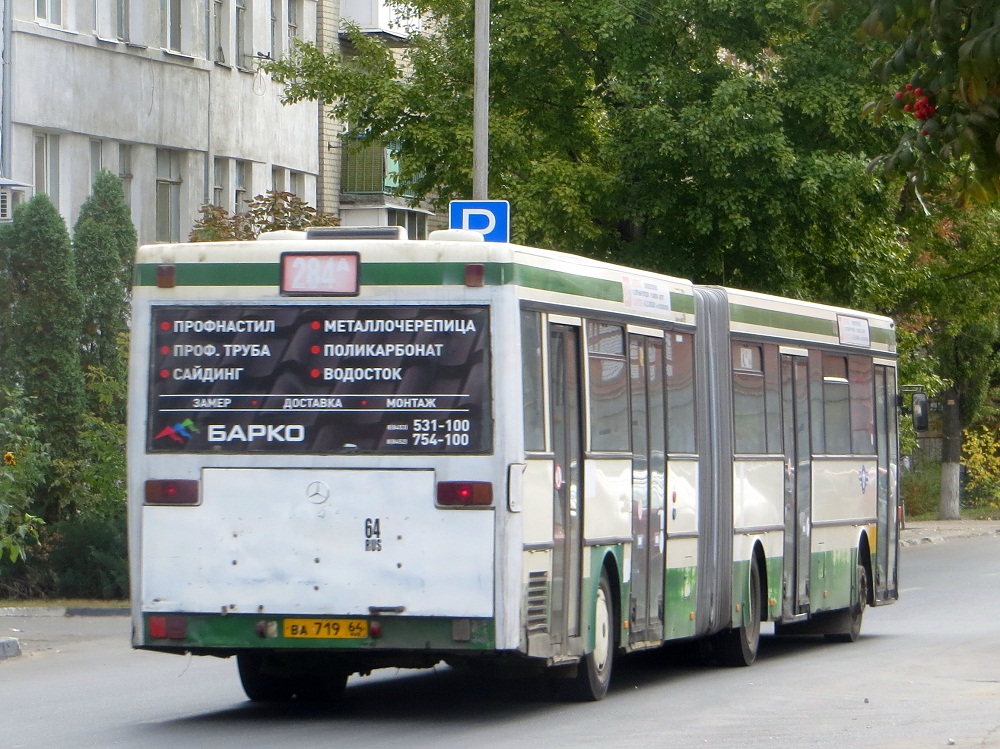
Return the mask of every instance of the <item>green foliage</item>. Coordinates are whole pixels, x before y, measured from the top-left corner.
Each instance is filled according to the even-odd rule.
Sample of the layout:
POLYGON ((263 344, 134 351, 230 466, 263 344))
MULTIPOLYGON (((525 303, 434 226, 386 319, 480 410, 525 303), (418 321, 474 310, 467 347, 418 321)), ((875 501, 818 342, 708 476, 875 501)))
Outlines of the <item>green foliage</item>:
MULTIPOLYGON (((612 5, 596 0, 493 0, 491 14, 490 194, 511 201, 514 239, 692 278, 841 303, 888 304, 903 252, 894 223, 896 193, 866 171, 868 160, 898 140, 899 125, 860 123, 855 113, 878 92, 868 68, 885 46, 855 37, 861 10, 811 25, 798 0, 704 2, 689 0, 612 5)), ((438 205, 471 194, 472 2, 424 0, 406 6, 430 19, 430 33, 415 36, 400 57, 354 28, 348 32, 356 54, 344 59, 307 44, 296 45, 290 56, 263 66, 285 87, 285 100, 322 99, 351 126, 351 134, 399 144, 403 184, 438 205)))
POLYGON ((77 287, 70 241, 64 221, 46 195, 40 193, 15 211, 13 223, 5 238, 9 243, 8 275, 12 306, 0 374, 7 386, 20 385, 33 402, 42 440, 49 444, 54 458, 70 455, 74 450, 84 405, 84 384, 80 361, 80 340, 82 297, 77 287))
POLYGON ((112 519, 90 517, 59 523, 47 541, 48 551, 45 571, 47 594, 56 596, 75 598, 121 599, 129 596, 129 582, 125 517, 112 519))
MULTIPOLYGON (((126 429, 124 420, 116 417, 117 413, 123 413, 127 396, 127 384, 125 379, 113 378, 102 367, 93 367, 87 371, 87 387, 92 401, 98 405, 97 410, 89 410, 84 414, 74 455, 55 462, 52 483, 63 497, 63 517, 74 519, 90 519, 113 520, 124 518, 127 506, 126 465, 126 429)), ((125 358, 123 345, 121 357, 125 358)))
POLYGON ((193 242, 252 240, 263 232, 285 229, 300 230, 313 226, 336 226, 340 220, 333 215, 319 212, 291 192, 269 191, 250 200, 247 211, 230 215, 221 206, 205 205, 199 211, 201 216, 195 223, 189 238, 193 242))
POLYGON ((30 406, 19 389, 10 390, 4 389, 0 391, 0 567, 4 560, 15 562, 25 555, 27 544, 38 540, 38 530, 43 521, 29 513, 37 489, 43 481, 49 464, 48 447, 40 441, 40 430, 32 414, 30 406))
POLYGON ((103 367, 115 378, 125 378, 125 358, 120 355, 119 346, 128 339, 122 336, 127 331, 130 317, 130 292, 137 236, 119 179, 106 170, 101 170, 96 177, 91 195, 81 208, 73 238, 76 280, 83 297, 83 323, 81 333, 81 362, 84 368, 94 366, 103 367))
MULTIPOLYGON (((994 0, 863 0, 869 12, 861 27, 867 35, 890 42, 894 47, 875 63, 874 69, 891 88, 869 104, 865 111, 877 117, 907 124, 895 149, 875 162, 887 170, 907 173, 917 188, 932 173, 944 173, 955 179, 950 192, 962 202, 987 201, 1000 195, 1000 10, 994 0)), ((844 6, 843 0, 821 4, 825 7, 844 6)))
POLYGON ((962 502, 968 507, 1000 509, 1000 432, 995 424, 966 429, 963 436, 962 457, 965 470, 965 490, 962 502))
POLYGON ((920 519, 937 518, 940 503, 941 489, 941 469, 939 463, 927 461, 919 463, 914 469, 902 473, 900 477, 900 495, 905 505, 906 519, 920 519))

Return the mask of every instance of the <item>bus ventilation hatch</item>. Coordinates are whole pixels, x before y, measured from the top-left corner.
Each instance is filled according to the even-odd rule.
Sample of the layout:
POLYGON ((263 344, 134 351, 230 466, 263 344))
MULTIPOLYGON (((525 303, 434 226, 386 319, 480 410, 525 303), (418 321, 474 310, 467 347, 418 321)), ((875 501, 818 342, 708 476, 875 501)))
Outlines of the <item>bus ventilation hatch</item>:
POLYGON ((527 615, 526 626, 528 631, 534 633, 548 631, 548 589, 549 583, 547 571, 529 572, 527 591, 527 615))

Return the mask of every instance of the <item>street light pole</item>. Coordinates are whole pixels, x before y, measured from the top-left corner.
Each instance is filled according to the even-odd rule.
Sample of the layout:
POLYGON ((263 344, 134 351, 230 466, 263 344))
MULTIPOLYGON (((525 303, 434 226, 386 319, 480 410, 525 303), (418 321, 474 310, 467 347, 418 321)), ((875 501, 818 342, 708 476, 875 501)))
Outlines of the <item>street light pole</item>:
POLYGON ((489 20, 490 6, 489 0, 475 0, 474 67, 473 138, 473 199, 483 200, 488 198, 488 149, 489 127, 489 80, 490 36, 489 20))

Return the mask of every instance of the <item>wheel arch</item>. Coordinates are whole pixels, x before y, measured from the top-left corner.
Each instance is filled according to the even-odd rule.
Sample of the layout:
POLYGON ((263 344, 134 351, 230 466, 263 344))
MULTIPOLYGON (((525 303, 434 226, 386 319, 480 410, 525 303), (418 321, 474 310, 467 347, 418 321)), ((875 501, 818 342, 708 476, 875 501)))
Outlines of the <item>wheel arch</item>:
POLYGON ((622 648, 622 643, 627 642, 627 638, 622 631, 623 622, 627 620, 622 608, 623 603, 622 592, 622 578, 620 572, 618 560, 614 553, 610 551, 603 555, 603 558, 597 573, 606 572, 610 583, 612 598, 612 609, 615 613, 616 621, 612 629, 614 636, 614 649, 622 648))
POLYGON ((754 543, 751 555, 751 563, 757 566, 760 583, 760 594, 759 609, 761 621, 768 621, 770 618, 770 607, 768 604, 769 588, 768 579, 767 561, 762 542, 758 538, 754 543))

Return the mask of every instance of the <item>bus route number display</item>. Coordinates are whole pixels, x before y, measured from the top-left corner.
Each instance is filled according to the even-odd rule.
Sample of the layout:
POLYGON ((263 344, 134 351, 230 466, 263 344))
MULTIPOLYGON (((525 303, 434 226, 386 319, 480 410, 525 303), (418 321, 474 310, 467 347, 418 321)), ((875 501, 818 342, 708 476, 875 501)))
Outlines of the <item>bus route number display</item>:
POLYGON ((492 450, 492 413, 489 352, 489 312, 483 307, 254 306, 153 307, 147 448, 150 452, 393 453, 484 453, 492 450))

